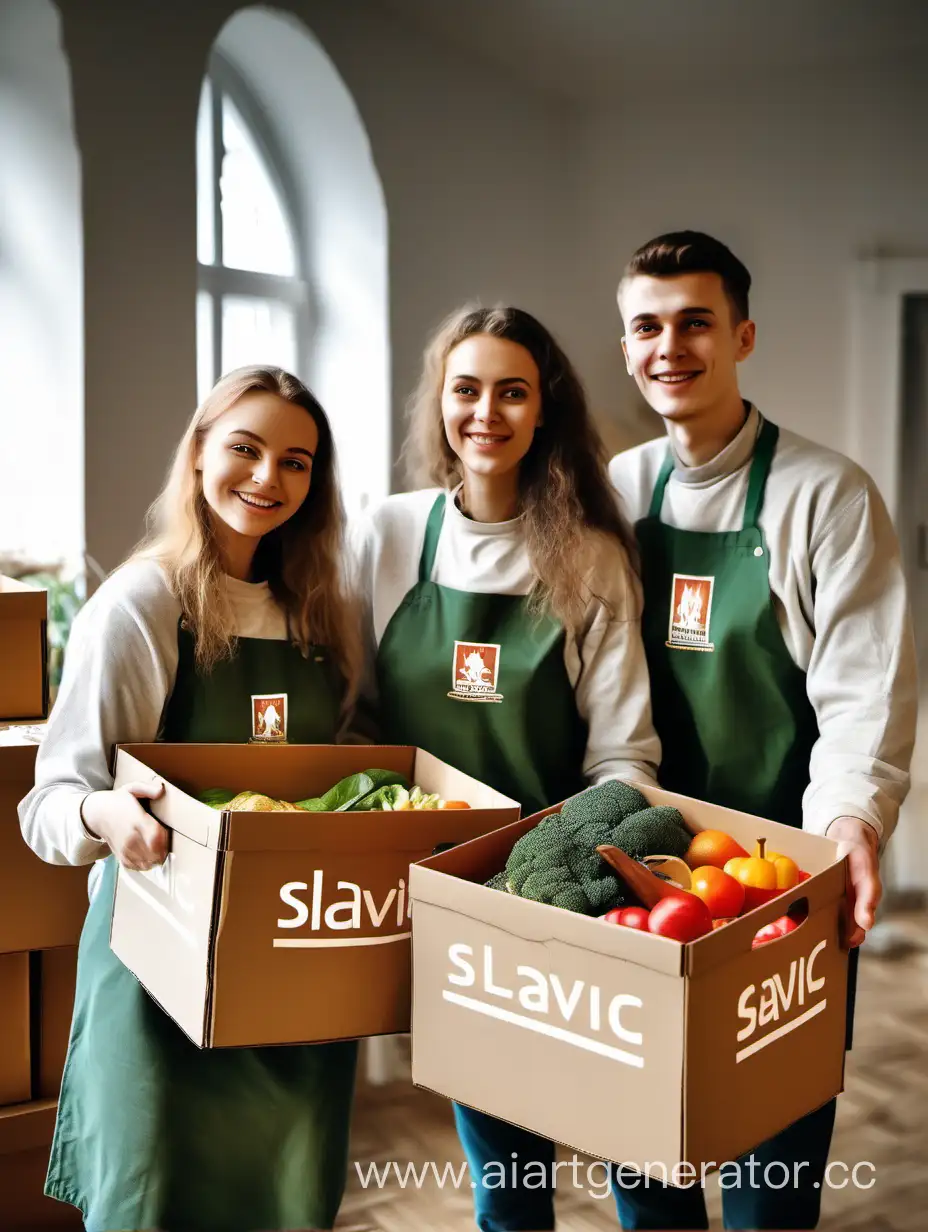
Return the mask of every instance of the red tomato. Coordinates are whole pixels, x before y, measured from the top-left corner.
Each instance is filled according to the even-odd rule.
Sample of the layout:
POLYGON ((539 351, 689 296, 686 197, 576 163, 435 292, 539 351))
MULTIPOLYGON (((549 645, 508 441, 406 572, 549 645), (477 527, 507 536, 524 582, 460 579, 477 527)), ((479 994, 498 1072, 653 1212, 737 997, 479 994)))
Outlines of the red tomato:
POLYGON ((690 942, 712 931, 712 917, 706 904, 695 895, 687 893, 664 898, 652 908, 649 915, 648 928, 650 932, 676 940, 682 943, 690 942))
POLYGON ((752 944, 752 949, 757 948, 771 941, 776 940, 794 930, 798 927, 798 923, 786 914, 759 929, 755 935, 752 944))
POLYGON ((633 906, 622 909, 621 916, 619 922, 622 926, 643 931, 649 931, 649 920, 650 914, 648 910, 642 907, 633 906))
POLYGON ((798 882, 800 883, 810 878, 811 874, 801 869, 800 868, 798 876, 798 882))
POLYGON ((609 911, 600 917, 600 919, 611 924, 615 924, 617 925, 621 923, 621 918, 624 908, 616 908, 609 911))
POLYGON ((689 891, 704 901, 714 919, 737 917, 744 907, 745 897, 745 888, 736 878, 714 866, 703 866, 693 871, 689 891))

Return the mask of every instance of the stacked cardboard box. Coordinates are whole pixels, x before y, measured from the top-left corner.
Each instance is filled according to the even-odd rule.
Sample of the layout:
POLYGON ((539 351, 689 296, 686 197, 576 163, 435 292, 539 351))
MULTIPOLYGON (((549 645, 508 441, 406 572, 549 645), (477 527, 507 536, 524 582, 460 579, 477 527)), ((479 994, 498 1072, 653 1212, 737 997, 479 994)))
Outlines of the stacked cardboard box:
POLYGON ((0 576, 0 824, 0 1228, 11 1231, 82 1226, 76 1209, 43 1197, 43 1188, 67 1043, 76 975, 77 945, 87 905, 87 870, 52 866, 40 861, 22 840, 16 806, 33 785, 35 760, 48 710, 46 631, 47 593, 0 576))

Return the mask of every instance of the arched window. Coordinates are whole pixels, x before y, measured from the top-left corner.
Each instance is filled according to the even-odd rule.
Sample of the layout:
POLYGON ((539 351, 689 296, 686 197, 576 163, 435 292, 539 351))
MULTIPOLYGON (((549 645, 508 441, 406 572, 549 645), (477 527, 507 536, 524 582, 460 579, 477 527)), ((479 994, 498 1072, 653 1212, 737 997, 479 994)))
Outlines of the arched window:
POLYGON ((214 53, 201 92, 197 130, 198 225, 197 230, 198 281, 197 324, 198 396, 200 400, 223 372, 250 363, 275 364, 299 374, 304 367, 309 323, 308 285, 292 193, 288 191, 284 161, 277 156, 272 137, 247 88, 230 63, 214 53))

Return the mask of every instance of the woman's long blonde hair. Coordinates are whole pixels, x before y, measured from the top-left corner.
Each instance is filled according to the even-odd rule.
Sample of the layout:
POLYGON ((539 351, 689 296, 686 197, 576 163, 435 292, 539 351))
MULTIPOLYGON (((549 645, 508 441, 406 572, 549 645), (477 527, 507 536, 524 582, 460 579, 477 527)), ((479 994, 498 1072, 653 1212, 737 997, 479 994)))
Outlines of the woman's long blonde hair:
POLYGON ((463 478, 462 464, 448 442, 442 418, 441 399, 447 357, 456 346, 473 335, 487 335, 512 341, 528 350, 540 371, 542 415, 531 445, 519 468, 519 498, 527 551, 536 582, 530 601, 536 613, 547 609, 568 628, 579 629, 594 591, 592 580, 598 547, 611 540, 634 569, 637 559, 632 531, 621 512, 608 476, 606 449, 590 415, 583 386, 573 366, 548 330, 530 314, 515 307, 465 307, 451 314, 438 329, 426 349, 419 383, 410 404, 409 425, 404 451, 409 479, 416 487, 431 483, 450 489, 463 478))
POLYGON ((313 644, 329 647, 347 683, 346 698, 354 695, 359 673, 361 651, 355 604, 346 580, 345 517, 337 481, 335 448, 327 416, 311 392, 295 376, 275 367, 243 367, 224 375, 198 407, 178 446, 164 488, 148 510, 148 533, 129 559, 156 559, 162 566, 195 638, 197 666, 206 671, 234 651, 235 639, 223 575, 223 564, 197 465, 203 439, 214 421, 247 394, 264 390, 305 409, 317 426, 319 439, 313 463, 310 489, 301 507, 287 521, 261 538, 254 560, 254 576, 266 581, 287 616, 290 636, 306 655, 313 644))

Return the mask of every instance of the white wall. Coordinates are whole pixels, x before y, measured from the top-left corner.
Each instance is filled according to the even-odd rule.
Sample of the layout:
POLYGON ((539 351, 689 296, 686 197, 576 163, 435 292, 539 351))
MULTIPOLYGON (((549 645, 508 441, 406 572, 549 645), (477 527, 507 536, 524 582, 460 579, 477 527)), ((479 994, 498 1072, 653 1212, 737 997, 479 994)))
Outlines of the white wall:
MULTIPOLYGON (((773 420, 840 449, 849 449, 849 314, 851 275, 856 257, 876 249, 903 254, 928 253, 928 76, 922 63, 895 62, 882 68, 769 78, 737 89, 720 82, 716 88, 675 92, 662 81, 628 98, 622 108, 590 116, 583 134, 583 185, 589 207, 579 272, 588 309, 577 332, 578 352, 600 406, 612 417, 628 413, 636 398, 621 366, 613 291, 622 266, 635 247, 662 231, 692 227, 709 231, 731 245, 755 277, 751 311, 758 323, 758 350, 743 368, 743 388, 773 420)), ((895 408, 875 405, 873 416, 889 417, 895 408)))
POLYGON ((72 124, 69 70, 60 45, 59 17, 50 0, 6 0, 0 8, 0 384, 2 391, 0 430, 4 462, 0 506, 0 552, 49 566, 62 561, 69 574, 80 569, 83 540, 83 449, 80 171, 72 124))
MULTIPOLYGON (((103 0, 59 0, 74 82, 76 119, 85 177, 87 538, 89 550, 107 569, 115 565, 139 535, 145 507, 158 490, 173 447, 195 403, 195 119, 198 94, 210 47, 237 5, 230 0, 203 0, 174 17, 161 6, 112 5, 103 0)), ((481 66, 472 56, 410 36, 364 0, 295 0, 278 8, 300 17, 335 65, 358 105, 383 187, 388 217, 393 421, 401 429, 403 404, 414 382, 427 329, 468 296, 517 301, 558 327, 571 322, 565 291, 572 269, 564 227, 574 203, 561 171, 568 146, 568 118, 558 104, 481 66)), ((339 377, 353 391, 352 372, 339 377)))

